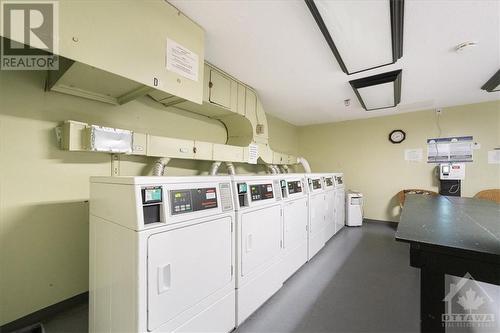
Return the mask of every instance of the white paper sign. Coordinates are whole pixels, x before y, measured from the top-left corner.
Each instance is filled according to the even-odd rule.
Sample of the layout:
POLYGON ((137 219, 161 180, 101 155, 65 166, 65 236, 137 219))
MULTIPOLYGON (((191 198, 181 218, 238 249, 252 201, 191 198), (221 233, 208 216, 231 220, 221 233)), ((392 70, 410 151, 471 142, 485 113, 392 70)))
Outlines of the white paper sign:
POLYGON ((256 144, 251 144, 247 147, 249 148, 248 161, 246 161, 250 164, 257 164, 258 156, 259 158, 258 145, 256 144))
POLYGON ((500 164, 500 150, 491 150, 493 151, 488 151, 488 163, 491 164, 500 164))
POLYGON ((405 149, 404 154, 405 161, 415 162, 419 162, 422 161, 423 157, 423 149, 419 148, 415 149, 405 149))
POLYGON ((171 39, 167 39, 166 62, 166 66, 167 70, 174 72, 182 76, 194 81, 198 82, 198 62, 199 58, 197 54, 184 47, 171 39))

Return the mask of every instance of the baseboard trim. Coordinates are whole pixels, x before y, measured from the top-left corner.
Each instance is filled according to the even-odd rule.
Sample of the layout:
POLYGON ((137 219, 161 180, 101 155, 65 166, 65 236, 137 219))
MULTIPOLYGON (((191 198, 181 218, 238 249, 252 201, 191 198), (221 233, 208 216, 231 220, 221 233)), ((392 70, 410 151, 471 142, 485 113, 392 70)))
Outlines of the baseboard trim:
POLYGON ((398 224, 398 222, 392 221, 383 220, 369 219, 364 218, 363 221, 363 222, 376 223, 383 223, 388 224, 392 226, 397 226, 398 224))
POLYGON ((8 323, 0 326, 0 333, 7 333, 16 331, 43 321, 56 315, 68 309, 88 302, 88 291, 77 295, 39 310, 30 314, 8 323))

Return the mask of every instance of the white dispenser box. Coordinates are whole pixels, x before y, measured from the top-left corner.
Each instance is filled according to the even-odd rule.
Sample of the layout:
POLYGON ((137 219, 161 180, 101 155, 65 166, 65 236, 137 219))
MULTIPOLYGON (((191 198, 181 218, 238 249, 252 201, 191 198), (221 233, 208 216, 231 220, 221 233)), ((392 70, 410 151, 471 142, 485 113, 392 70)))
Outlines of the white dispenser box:
POLYGON ((359 193, 360 192, 348 191, 346 198, 346 226, 361 226, 363 219, 363 194, 359 193))

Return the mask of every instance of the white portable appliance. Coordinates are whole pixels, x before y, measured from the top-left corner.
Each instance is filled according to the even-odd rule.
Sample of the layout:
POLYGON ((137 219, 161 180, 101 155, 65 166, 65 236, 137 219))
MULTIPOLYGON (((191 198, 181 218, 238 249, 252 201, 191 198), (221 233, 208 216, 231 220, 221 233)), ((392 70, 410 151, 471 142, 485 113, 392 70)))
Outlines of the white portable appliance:
POLYGON ((235 263, 234 211, 229 177, 95 177, 91 179, 90 196, 90 294, 89 332, 230 332, 235 326, 235 281, 233 270, 235 263))
POLYGON ((349 191, 347 194, 346 207, 346 226, 361 226, 363 219, 363 196, 361 193, 349 191))
POLYGON ((237 250, 236 265, 236 320, 238 326, 246 319, 281 287, 283 282, 280 272, 280 261, 282 241, 281 213, 281 194, 278 176, 242 176, 232 176, 233 188, 236 210, 236 246, 237 250))
POLYGON ((308 244, 308 203, 307 188, 304 174, 281 174, 280 179, 281 194, 282 196, 283 236, 282 247, 283 251, 281 264, 282 268, 282 280, 285 281, 298 270, 301 266, 307 262, 308 244))
POLYGON ((335 191, 334 174, 324 174, 323 178, 325 193, 325 243, 332 238, 335 233, 336 228, 335 221, 335 191))
POLYGON ((334 211, 335 217, 335 233, 337 233, 344 227, 345 223, 345 187, 343 179, 343 173, 334 173, 334 181, 335 191, 334 189, 335 197, 334 211))
POLYGON ((309 220, 308 229, 309 233, 308 242, 308 261, 321 250, 325 243, 326 215, 326 200, 322 174, 307 174, 307 178, 309 189, 308 193, 309 201, 309 220))

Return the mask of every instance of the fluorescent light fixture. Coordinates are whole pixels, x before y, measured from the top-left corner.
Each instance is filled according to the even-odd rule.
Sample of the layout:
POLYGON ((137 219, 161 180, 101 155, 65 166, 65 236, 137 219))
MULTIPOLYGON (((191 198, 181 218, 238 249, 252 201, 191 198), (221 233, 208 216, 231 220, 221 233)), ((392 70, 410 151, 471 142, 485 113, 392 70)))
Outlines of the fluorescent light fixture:
POLYGON ((500 70, 499 70, 480 88, 487 91, 488 92, 495 92, 500 91, 500 70))
POLYGON ((362 107, 367 111, 377 110, 394 107, 400 102, 401 96, 401 80, 402 70, 397 70, 380 74, 372 76, 349 81, 362 107))
POLYGON ((383 0, 377 1, 355 0, 305 0, 306 4, 311 12, 341 68, 348 75, 395 63, 403 55, 403 32, 404 0, 383 0))

